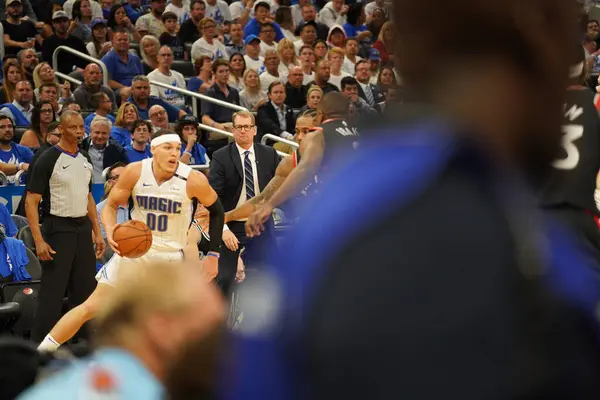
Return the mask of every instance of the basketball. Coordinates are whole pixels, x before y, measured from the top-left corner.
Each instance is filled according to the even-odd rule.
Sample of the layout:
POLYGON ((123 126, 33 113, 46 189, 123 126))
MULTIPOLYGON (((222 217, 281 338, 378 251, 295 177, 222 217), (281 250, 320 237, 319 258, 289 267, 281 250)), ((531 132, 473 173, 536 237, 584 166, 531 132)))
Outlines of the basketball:
POLYGON ((146 224, 140 221, 135 220, 131 220, 118 226, 113 233, 113 239, 118 245, 118 249, 123 257, 132 258, 138 258, 146 254, 152 245, 152 232, 146 224))

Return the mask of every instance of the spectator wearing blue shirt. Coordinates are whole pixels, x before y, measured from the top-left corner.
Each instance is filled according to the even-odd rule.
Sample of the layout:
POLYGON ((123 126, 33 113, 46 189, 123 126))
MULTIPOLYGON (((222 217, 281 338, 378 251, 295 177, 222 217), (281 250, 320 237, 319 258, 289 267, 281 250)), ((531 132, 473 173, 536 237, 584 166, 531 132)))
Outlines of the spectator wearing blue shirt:
POLYGON ((144 10, 141 4, 141 0, 129 0, 122 5, 125 11, 127 16, 134 25, 138 18, 144 14, 144 10))
POLYGON ((33 157, 33 152, 25 146, 13 142, 14 134, 14 125, 11 119, 7 115, 0 114, 0 171, 7 175, 9 183, 15 183, 15 175, 22 170, 26 172, 28 171, 30 163, 33 157))
POLYGON ((6 236, 10 237, 14 237, 18 230, 14 222, 8 209, 2 204, 0 204, 0 224, 4 226, 6 234, 6 236))
MULTIPOLYGON (((216 370, 217 366, 207 365, 217 362, 216 355, 209 359, 202 356, 181 361, 181 356, 189 351, 195 355, 204 347, 215 346, 210 342, 220 334, 223 313, 225 313, 224 303, 214 285, 208 283, 202 269, 194 265, 179 262, 169 263, 163 262, 132 266, 133 270, 119 276, 119 283, 110 293, 110 302, 98 301, 99 311, 95 321, 99 330, 94 337, 99 345, 97 351, 85 360, 78 360, 72 365, 42 381, 21 395, 21 400, 42 399, 79 399, 108 398, 158 400, 168 398, 165 389, 165 381, 189 367, 191 371, 197 371, 201 364, 212 370, 216 370), (172 366, 179 366, 182 370, 172 371, 172 366)), ((48 347, 43 350, 54 350, 48 347)))
POLYGON ((98 92, 91 96, 90 104, 95 111, 86 117, 84 121, 86 136, 89 136, 90 130, 90 126, 93 119, 97 116, 99 116, 107 118, 113 126, 115 123, 115 118, 109 114, 112 110, 113 105, 112 101, 106 93, 102 92, 98 92))
POLYGON ((117 113, 117 117, 111 130, 110 137, 120 144, 123 148, 131 144, 131 130, 135 121, 139 119, 139 116, 137 108, 133 103, 125 102, 120 107, 117 113))
POLYGON ((368 29, 365 24, 366 17, 364 10, 364 3, 355 3, 350 6, 347 16, 347 22, 343 26, 347 38, 354 37, 360 42, 366 42, 370 43, 373 35, 368 29))
POLYGON ((106 65, 109 77, 109 87, 115 90, 116 95, 122 99, 126 99, 130 96, 131 92, 130 88, 134 77, 143 73, 142 64, 138 56, 129 52, 130 47, 129 36, 127 32, 116 31, 113 35, 112 39, 113 49, 100 60, 106 65))
POLYGON ((179 120, 176 127, 176 133, 182 138, 181 154, 180 161, 186 164, 193 165, 209 165, 210 161, 206 153, 206 149, 201 143, 207 139, 200 128, 198 119, 192 115, 186 115, 179 120))
POLYGON ((135 105, 140 119, 149 120, 149 111, 152 106, 159 105, 164 108, 168 115, 169 122, 175 122, 182 116, 186 115, 185 111, 180 110, 161 99, 155 96, 150 96, 150 90, 149 79, 143 75, 139 75, 133 78, 131 90, 131 96, 127 101, 135 105))
POLYGON ((285 37, 279 25, 273 21, 270 12, 270 3, 263 1, 259 1, 254 7, 255 18, 251 19, 246 25, 244 29, 244 39, 250 35, 254 35, 259 36, 261 24, 268 22, 273 23, 276 35, 275 41, 278 42, 285 37))
POLYGON ((130 163, 140 161, 147 158, 151 158, 152 156, 149 145, 150 136, 152 131, 152 125, 147 120, 138 120, 133 123, 131 133, 132 137, 131 144, 125 147, 125 152, 130 163))

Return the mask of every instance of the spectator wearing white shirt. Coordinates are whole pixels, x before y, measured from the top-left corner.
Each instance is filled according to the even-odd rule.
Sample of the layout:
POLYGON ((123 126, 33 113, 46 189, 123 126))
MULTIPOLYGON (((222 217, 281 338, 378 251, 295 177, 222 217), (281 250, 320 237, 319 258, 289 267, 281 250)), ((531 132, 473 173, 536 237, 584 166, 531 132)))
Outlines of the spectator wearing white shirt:
POLYGON ((171 2, 166 6, 165 11, 168 12, 173 12, 177 17, 177 22, 179 26, 188 19, 190 18, 189 7, 186 8, 184 4, 183 5, 183 0, 171 0, 171 2))
POLYGON ((283 39, 278 43, 277 50, 280 59, 279 72, 282 76, 287 76, 290 68, 294 66, 299 66, 300 64, 296 55, 296 51, 293 42, 287 39, 283 39))
MULTIPOLYGON (((163 83, 177 88, 186 89, 186 83, 182 74, 171 69, 171 66, 174 60, 173 53, 169 46, 163 46, 159 49, 158 58, 158 68, 152 71, 148 76, 149 80, 163 83)), ((184 110, 186 109, 185 98, 181 93, 151 84, 151 95, 159 97, 168 103, 180 109, 184 110)))
POLYGON ((327 57, 330 62, 331 68, 329 83, 334 85, 340 90, 342 90, 341 85, 342 78, 353 75, 342 70, 342 66, 344 61, 345 55, 344 50, 338 47, 335 47, 329 51, 327 57))
POLYGON ((248 20, 254 18, 253 0, 242 0, 240 1, 234 1, 229 5, 230 15, 233 20, 237 20, 244 27, 248 20))
POLYGON ((255 70, 257 73, 261 73, 264 68, 264 58, 260 56, 260 39, 255 35, 248 35, 244 41, 245 45, 245 54, 244 58, 246 63, 246 68, 255 70))
MULTIPOLYGON (((90 3, 92 12, 92 19, 102 19, 104 18, 102 8, 99 3, 95 1, 91 1, 90 3)), ((65 11, 71 20, 73 18, 72 15, 73 6, 76 0, 67 0, 63 5, 63 11, 65 11)))
POLYGON ((303 82, 304 86, 310 82, 314 81, 314 72, 313 68, 314 64, 314 51, 311 45, 304 45, 300 50, 300 54, 299 58, 301 63, 301 67, 304 75, 303 82))
POLYGON ((362 60, 362 58, 358 56, 359 44, 356 38, 348 38, 346 41, 345 53, 345 57, 344 62, 342 68, 343 71, 353 75, 355 71, 355 66, 358 61, 362 60))
POLYGON ((298 3, 290 7, 295 26, 297 26, 301 25, 304 21, 302 14, 302 7, 307 4, 312 4, 312 0, 298 0, 298 3))
POLYGON ((294 44, 299 55, 300 50, 303 46, 308 45, 312 46, 315 42, 317 38, 317 33, 316 24, 313 22, 306 22, 302 27, 300 31, 300 39, 295 42, 294 44))
POLYGON ((203 36, 192 45, 191 54, 193 61, 203 55, 209 56, 214 61, 218 59, 223 59, 228 60, 229 56, 226 48, 224 44, 215 38, 217 25, 216 21, 210 17, 206 17, 200 21, 200 26, 203 32, 203 36))
POLYGON ((206 8, 205 15, 211 18, 215 21, 217 25, 221 25, 226 21, 232 21, 232 19, 230 11, 229 6, 225 1, 221 0, 205 0, 206 8))
POLYGON ((332 0, 325 4, 325 5, 321 10, 318 15, 318 20, 329 28, 333 25, 337 24, 339 25, 343 25, 347 22, 346 16, 349 10, 348 6, 344 4, 344 0, 332 0))
POLYGON ((270 85, 274 82, 278 81, 284 83, 282 78, 281 78, 278 70, 280 61, 277 52, 274 50, 268 50, 265 56, 265 71, 260 74, 261 90, 266 93, 270 85))
POLYGON ((276 37, 275 29, 273 23, 267 22, 262 24, 261 23, 259 36, 260 40, 260 45, 261 49, 260 56, 265 57, 267 51, 272 50, 277 51, 277 44, 275 41, 275 35, 276 37))

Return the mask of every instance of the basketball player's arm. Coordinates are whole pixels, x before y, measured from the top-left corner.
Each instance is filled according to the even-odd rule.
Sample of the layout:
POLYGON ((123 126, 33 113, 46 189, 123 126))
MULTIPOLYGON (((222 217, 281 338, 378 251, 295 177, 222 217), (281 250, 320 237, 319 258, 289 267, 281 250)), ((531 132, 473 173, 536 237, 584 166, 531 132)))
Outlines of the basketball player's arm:
POLYGON ((219 253, 224 222, 224 212, 223 207, 216 193, 209 183, 207 178, 201 172, 193 171, 188 178, 187 192, 189 197, 198 199, 205 207, 209 212, 210 216, 209 223, 209 232, 210 239, 209 252, 219 253))
POLYGON ((264 202, 269 200, 273 195, 281 186, 293 169, 293 161, 292 157, 285 157, 279 164, 276 170, 275 175, 269 182, 262 192, 244 203, 235 209, 230 211, 225 214, 225 223, 242 219, 247 218, 256 210, 258 206, 264 202))
POLYGON ((119 206, 128 206, 128 202, 134 187, 141 174, 141 163, 132 163, 125 168, 117 182, 110 192, 105 205, 101 213, 101 220, 105 228, 108 243, 119 256, 120 254, 117 243, 113 239, 113 233, 117 225, 117 213, 119 206))

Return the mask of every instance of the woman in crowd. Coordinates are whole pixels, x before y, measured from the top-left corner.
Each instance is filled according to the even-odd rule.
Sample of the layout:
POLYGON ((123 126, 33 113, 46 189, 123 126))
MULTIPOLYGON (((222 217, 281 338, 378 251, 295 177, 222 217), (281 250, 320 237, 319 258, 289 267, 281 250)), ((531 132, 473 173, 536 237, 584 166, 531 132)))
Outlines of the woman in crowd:
POLYGON ((201 56, 195 60, 194 64, 197 71, 197 76, 190 78, 187 85, 187 89, 191 91, 200 93, 204 93, 213 85, 212 78, 212 59, 208 56, 201 56))
POLYGON ((20 144, 32 149, 38 149, 40 145, 46 142, 46 138, 49 131, 49 125, 55 121, 55 114, 51 103, 47 101, 41 101, 32 109, 31 125, 29 130, 25 131, 20 141, 20 144))
MULTIPOLYGON (((33 72, 33 76, 35 87, 34 91, 35 99, 39 99, 39 88, 42 84, 47 83, 56 83, 55 73, 53 69, 48 62, 42 62, 36 66, 33 72)), ((65 99, 72 98, 72 93, 70 84, 67 80, 63 85, 59 86, 60 91, 59 96, 61 99, 65 99)))
POLYGON ((328 51, 328 47, 325 41, 321 40, 317 40, 313 45, 313 48, 316 61, 324 59, 327 55, 328 51))
POLYGON ((228 85, 234 88, 240 92, 244 89, 244 85, 243 76, 246 69, 246 65, 245 60, 243 54, 239 53, 234 53, 231 57, 229 61, 230 76, 229 80, 228 85))
POLYGON ((160 47, 160 44, 157 38, 151 35, 145 35, 140 42, 140 52, 142 60, 143 71, 145 75, 149 74, 149 73, 158 68, 158 60, 157 58, 160 47))
POLYGON ((321 88, 313 84, 308 90, 307 95, 307 105, 301 109, 300 113, 310 110, 316 110, 319 105, 321 100, 323 96, 323 92, 321 88))
POLYGON ((10 59, 5 62, 2 68, 4 82, 0 96, 3 99, 0 99, 0 104, 8 103, 12 103, 14 99, 14 92, 16 84, 20 81, 25 80, 25 74, 21 65, 17 61, 16 59, 10 59))
POLYGON ((381 67, 378 78, 377 83, 383 93, 387 94, 388 90, 393 87, 397 87, 397 83, 396 79, 395 74, 392 67, 388 65, 381 67))
POLYGON ((394 28, 392 23, 388 21, 384 23, 378 36, 378 38, 372 46, 379 51, 382 63, 386 65, 389 61, 393 63, 394 47, 393 41, 394 39, 394 28))
POLYGON ((275 13, 275 21, 280 27, 283 34, 285 38, 293 42, 297 39, 294 33, 295 28, 292 14, 290 8, 286 6, 280 6, 275 13))
POLYGON ((292 41, 286 38, 278 42, 277 50, 280 60, 280 64, 278 69, 280 76, 287 76, 290 67, 300 65, 296 55, 295 47, 292 41))
POLYGON ((382 28, 386 20, 385 12, 380 8, 376 8, 373 12, 371 20, 367 25, 368 30, 373 33, 373 38, 378 38, 382 28))
POLYGON ((364 3, 355 3, 350 6, 347 16, 347 22, 343 26, 347 38, 355 37, 361 42, 369 42, 373 35, 367 28, 365 24, 366 17, 364 10, 364 3))
POLYGON ((91 40, 92 36, 91 26, 92 12, 90 0, 78 0, 73 4, 72 13, 72 19, 68 31, 68 33, 80 39, 85 43, 89 42, 91 40))
POLYGON ((108 20, 108 27, 111 29, 109 34, 112 39, 112 34, 118 30, 123 30, 128 32, 130 41, 137 43, 139 43, 141 39, 139 32, 135 28, 135 27, 127 15, 123 4, 117 4, 112 6, 108 20))
POLYGON ((134 122, 139 119, 137 108, 132 103, 126 102, 122 104, 118 110, 114 125, 111 130, 110 137, 117 141, 123 148, 131 144, 131 130, 134 122))
POLYGON ((208 139, 208 135, 204 135, 198 125, 197 119, 192 116, 186 116, 176 124, 175 130, 182 140, 180 161, 185 164, 192 165, 208 165, 210 161, 207 154, 206 148, 200 143, 204 142, 208 139))
POLYGON ((112 44, 108 35, 108 31, 106 23, 104 20, 98 20, 93 20, 91 25, 92 31, 92 39, 88 44, 87 42, 86 48, 90 56, 100 59, 107 53, 112 49, 112 44))
POLYGON ((252 69, 247 69, 244 74, 243 79, 244 79, 245 89, 239 94, 240 100, 240 105, 246 108, 250 111, 257 111, 258 107, 264 103, 268 99, 265 93, 261 91, 260 79, 258 73, 252 69))

